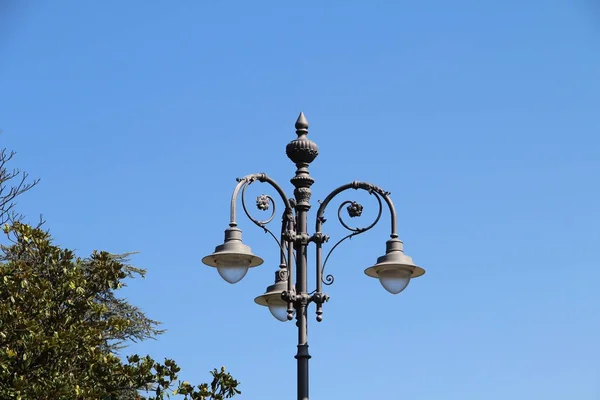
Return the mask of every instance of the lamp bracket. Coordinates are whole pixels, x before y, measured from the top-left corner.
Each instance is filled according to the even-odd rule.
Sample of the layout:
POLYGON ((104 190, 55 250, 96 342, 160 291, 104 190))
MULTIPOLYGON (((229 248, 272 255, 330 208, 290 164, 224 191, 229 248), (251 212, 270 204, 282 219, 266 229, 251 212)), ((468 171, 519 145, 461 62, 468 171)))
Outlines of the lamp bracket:
POLYGON ((283 232, 282 236, 285 241, 292 243, 296 242, 296 232, 291 230, 287 230, 283 232))
POLYGON ((320 232, 313 234, 309 240, 317 244, 322 244, 328 242, 330 238, 328 235, 321 233, 323 232, 320 232))
POLYGON ((325 293, 320 292, 316 292, 311 295, 310 300, 311 301, 318 305, 320 305, 326 302, 330 299, 329 295, 328 295, 325 293))
POLYGON ((306 233, 296 233, 294 242, 295 242, 296 245, 305 246, 310 242, 311 238, 311 236, 306 233))
POLYGON ((295 303, 298 297, 294 288, 293 288, 289 291, 283 291, 281 295, 282 299, 288 302, 290 302, 295 303))

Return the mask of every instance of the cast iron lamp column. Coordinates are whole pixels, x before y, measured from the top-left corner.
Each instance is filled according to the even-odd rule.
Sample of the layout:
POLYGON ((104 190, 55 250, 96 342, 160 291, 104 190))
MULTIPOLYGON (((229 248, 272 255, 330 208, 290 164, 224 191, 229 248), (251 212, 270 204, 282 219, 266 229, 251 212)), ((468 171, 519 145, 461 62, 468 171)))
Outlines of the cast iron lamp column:
POLYGON ((242 232, 237 226, 237 203, 240 192, 243 209, 248 218, 272 236, 280 249, 280 264, 275 276, 275 283, 267 288, 266 293, 254 299, 256 303, 268 307, 273 316, 281 321, 293 320, 295 314, 298 331, 297 365, 298 381, 298 400, 309 400, 309 358, 307 331, 307 312, 309 304, 314 303, 316 307, 317 321, 322 321, 323 305, 330 297, 322 291, 322 284, 329 285, 335 280, 331 274, 324 276, 324 270, 328 259, 334 249, 345 240, 369 230, 379 222, 385 202, 390 214, 391 226, 390 238, 386 243, 386 254, 377 259, 377 263, 364 271, 366 275, 378 279, 384 288, 394 295, 404 290, 412 279, 424 274, 425 270, 414 264, 411 258, 404 254, 402 241, 398 238, 396 212, 389 193, 370 183, 355 181, 334 189, 320 204, 315 221, 315 232, 311 235, 308 231, 308 213, 310 209, 311 187, 314 181, 309 172, 309 165, 318 155, 318 146, 307 138, 309 124, 302 112, 295 124, 297 138, 289 143, 286 148, 287 157, 295 163, 297 170, 291 181, 294 187, 294 198, 288 198, 280 186, 264 173, 252 174, 239 179, 231 200, 229 228, 225 230, 225 242, 215 248, 215 252, 203 258, 203 263, 216 268, 223 279, 232 284, 242 279, 250 268, 261 265, 263 260, 252 253, 251 248, 242 243, 242 232), (339 194, 349 189, 364 190, 377 199, 379 210, 376 219, 367 227, 353 228, 343 221, 341 214, 344 207, 351 218, 361 216, 363 205, 353 201, 343 201, 338 209, 338 220, 350 233, 334 244, 323 262, 322 247, 330 238, 322 232, 327 205, 339 194), (249 214, 245 199, 245 191, 248 186, 256 181, 269 184, 276 190, 284 205, 280 236, 279 240, 267 227, 276 215, 276 203, 271 196, 261 195, 256 200, 257 208, 264 211, 272 207, 271 216, 266 220, 258 220, 249 214), (311 243, 315 245, 316 289, 309 293, 307 279, 308 257, 307 250, 311 243), (293 279, 294 266, 296 270, 296 280, 294 286, 293 279))

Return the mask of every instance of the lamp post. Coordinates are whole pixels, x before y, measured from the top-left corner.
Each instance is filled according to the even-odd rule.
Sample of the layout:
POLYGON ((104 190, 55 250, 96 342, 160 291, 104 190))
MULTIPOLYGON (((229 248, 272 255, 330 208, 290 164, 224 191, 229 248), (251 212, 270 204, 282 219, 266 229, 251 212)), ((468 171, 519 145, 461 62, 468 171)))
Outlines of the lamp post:
POLYGON ((225 242, 215 248, 215 252, 203 258, 203 263, 216 268, 222 278, 232 284, 241 280, 250 268, 261 265, 263 260, 252 253, 250 247, 242 243, 242 232, 237 226, 237 204, 240 193, 243 210, 251 221, 272 235, 280 249, 280 263, 273 285, 269 286, 264 294, 254 299, 257 304, 267 306, 273 316, 282 322, 295 319, 298 331, 297 366, 297 381, 298 400, 309 400, 309 355, 307 333, 307 308, 312 303, 316 304, 316 321, 322 321, 323 305, 330 297, 322 291, 322 284, 329 285, 334 281, 332 274, 324 275, 324 270, 330 254, 342 241, 372 229, 381 219, 384 202, 389 210, 391 221, 390 239, 386 243, 386 253, 377 259, 376 264, 364 270, 366 275, 378 279, 384 288, 394 295, 404 290, 412 279, 424 274, 425 270, 413 263, 412 259, 403 253, 403 243, 398 238, 396 212, 389 193, 370 183, 355 181, 341 186, 334 190, 321 202, 316 215, 314 232, 310 235, 308 225, 308 212, 310 208, 311 189, 314 179, 310 176, 308 167, 318 154, 318 146, 307 138, 309 123, 301 112, 295 124, 297 138, 289 143, 286 148, 287 157, 298 167, 291 181, 294 187, 294 198, 288 198, 281 187, 265 173, 253 174, 240 178, 232 196, 229 227, 225 231, 225 242), (360 216, 364 208, 358 202, 344 200, 338 209, 338 220, 350 233, 336 243, 323 260, 322 247, 330 239, 322 230, 325 220, 325 212, 331 200, 339 194, 349 189, 364 190, 375 197, 379 206, 378 214, 374 222, 363 228, 352 228, 344 222, 341 216, 344 206, 351 218, 360 216), (246 188, 256 182, 267 183, 275 189, 284 205, 279 239, 266 226, 276 217, 275 202, 271 196, 261 195, 256 200, 257 209, 265 211, 272 207, 270 218, 260 221, 249 214, 245 199, 246 188), (307 249, 312 243, 316 248, 315 258, 316 278, 315 290, 309 292, 307 279, 308 257, 307 249))

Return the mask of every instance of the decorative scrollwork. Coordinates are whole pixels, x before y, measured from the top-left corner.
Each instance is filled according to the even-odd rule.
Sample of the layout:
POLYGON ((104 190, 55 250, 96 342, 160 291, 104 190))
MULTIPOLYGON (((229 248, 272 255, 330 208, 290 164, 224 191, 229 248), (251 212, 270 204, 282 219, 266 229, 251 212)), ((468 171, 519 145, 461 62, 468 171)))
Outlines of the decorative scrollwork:
POLYGON ((274 219, 276 212, 276 205, 274 200, 271 196, 263 194, 257 197, 256 201, 256 205, 259 210, 266 211, 272 206, 271 214, 267 220, 260 220, 253 217, 249 212, 246 203, 246 198, 245 196, 247 187, 257 179, 248 179, 242 189, 241 194, 241 200, 243 209, 246 215, 253 223, 261 228, 273 238, 277 244, 281 252, 283 259, 287 262, 285 254, 285 250, 280 240, 265 226, 270 223, 274 219))
POLYGON ((263 228, 274 219, 276 211, 276 207, 274 199, 268 195, 262 195, 257 198, 256 202, 257 208, 264 211, 269 209, 269 203, 273 206, 272 211, 270 217, 266 220, 259 220, 253 217, 249 212, 246 204, 246 200, 245 196, 247 187, 253 182, 249 182, 249 183, 243 186, 242 193, 242 203, 243 209, 248 218, 254 223, 259 226, 263 228))
POLYGON ((362 216, 363 206, 356 202, 347 200, 341 203, 338 209, 338 220, 343 227, 351 232, 336 243, 330 250, 325 258, 321 271, 321 279, 322 283, 328 286, 333 284, 335 279, 333 275, 331 274, 324 275, 325 268, 329 259, 329 258, 338 245, 348 239, 372 229, 379 221, 382 215, 383 210, 383 206, 379 191, 377 190, 369 190, 369 194, 373 195, 377 199, 378 205, 378 212, 374 221, 365 227, 360 227, 352 228, 342 220, 342 211, 345 205, 347 206, 346 210, 351 218, 362 216))
POLYGON ((289 276, 289 273, 287 269, 283 268, 282 268, 277 271, 277 278, 276 276, 277 281, 287 281, 289 276))
POLYGON ((358 227, 354 228, 351 227, 343 221, 342 216, 342 209, 347 205, 347 211, 351 218, 357 217, 361 215, 363 210, 363 206, 358 203, 354 201, 345 201, 341 203, 338 209, 338 219, 343 227, 352 232, 361 233, 369 230, 375 226, 379 221, 382 215, 383 210, 381 198, 377 193, 373 192, 372 195, 377 199, 379 207, 377 216, 375 220, 369 225, 363 228, 358 227))

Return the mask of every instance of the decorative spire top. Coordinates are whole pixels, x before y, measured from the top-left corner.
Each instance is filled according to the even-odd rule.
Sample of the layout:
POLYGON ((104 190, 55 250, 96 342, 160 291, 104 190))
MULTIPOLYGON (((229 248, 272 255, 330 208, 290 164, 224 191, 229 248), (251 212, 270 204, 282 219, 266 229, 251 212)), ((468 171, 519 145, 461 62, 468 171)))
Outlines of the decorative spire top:
POLYGON ((295 124, 295 127, 297 131, 298 136, 302 135, 303 134, 307 134, 309 125, 307 120, 303 112, 301 112, 295 124))
POLYGON ((286 147, 286 154, 295 164, 300 165, 300 164, 308 166, 318 155, 318 148, 316 144, 307 138, 309 124, 303 112, 301 112, 295 124, 297 138, 291 142, 286 147))

